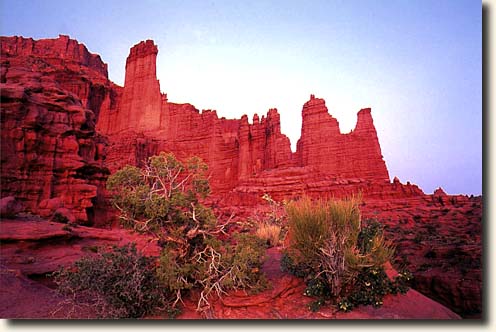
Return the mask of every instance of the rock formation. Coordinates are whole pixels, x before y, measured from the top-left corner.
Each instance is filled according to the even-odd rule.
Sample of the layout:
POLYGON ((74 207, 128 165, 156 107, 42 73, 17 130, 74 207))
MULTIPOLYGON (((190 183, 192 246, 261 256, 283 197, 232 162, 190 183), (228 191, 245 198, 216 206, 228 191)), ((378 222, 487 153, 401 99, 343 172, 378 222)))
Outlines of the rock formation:
POLYGON ((160 128, 162 99, 159 83, 156 77, 156 58, 158 51, 152 40, 147 40, 136 45, 132 48, 126 62, 126 68, 125 83, 120 102, 118 112, 102 116, 98 124, 98 129, 104 133, 112 133, 126 130, 149 131, 157 130, 160 128))
POLYGON ((102 200, 101 192, 108 171, 103 165, 105 146, 105 138, 95 132, 95 124, 100 110, 113 107, 113 84, 107 79, 107 65, 102 62, 99 56, 89 53, 85 46, 65 36, 61 36, 57 39, 35 40, 19 37, 1 37, 1 77, 0 81, 1 99, 1 163, 2 197, 12 196, 19 200, 32 212, 50 216, 59 208, 69 208, 76 219, 82 222, 93 223, 95 216, 95 204, 102 200))
POLYGON ((300 166, 312 166, 323 173, 341 178, 360 178, 380 182, 389 182, 389 175, 381 153, 376 131, 373 122, 370 108, 361 110, 358 114, 358 118, 355 130, 348 134, 340 134, 338 121, 329 114, 324 100, 311 95, 310 100, 303 105, 301 137, 297 144, 297 152, 300 166))
POLYGON ((59 218, 76 223, 97 224, 107 222, 108 201, 104 187, 107 175, 127 164, 141 166, 147 158, 162 151, 174 152, 180 160, 196 154, 208 163, 213 194, 208 202, 220 210, 235 211, 239 217, 247 217, 262 203, 261 194, 268 193, 277 200, 308 195, 312 197, 344 197, 361 193, 364 201, 361 210, 364 218, 377 218, 387 226, 386 232, 397 244, 398 255, 420 280, 416 287, 460 313, 481 314, 481 197, 449 196, 440 188, 432 195, 427 195, 417 186, 394 178, 392 183, 382 155, 370 108, 359 110, 355 130, 344 135, 340 131, 338 121, 330 115, 323 99, 313 96, 303 105, 301 136, 297 143, 297 152, 291 152, 289 139, 281 133, 280 116, 275 108, 260 117, 254 114, 251 124, 246 115, 239 119, 227 119, 218 116, 215 110, 198 110, 193 105, 173 103, 162 93, 156 75, 157 46, 149 39, 132 47, 126 62, 125 87, 116 86, 107 78, 107 66, 98 55, 91 54, 85 46, 65 35, 55 39, 36 40, 20 37, 0 37, 1 59, 0 85, 1 95, 1 142, 2 218, 24 210, 50 218, 59 218))
MULTIPOLYGON (((156 58, 158 50, 151 40, 135 45, 131 50, 126 63, 126 80, 117 110, 105 109, 100 115, 97 126, 101 133, 109 136, 111 147, 108 157, 110 170, 116 170, 127 163, 140 164, 149 156, 161 150, 171 151, 180 157, 198 155, 208 163, 212 174, 211 183, 215 194, 221 194, 232 191, 242 183, 272 174, 276 170, 295 168, 295 172, 318 173, 317 182, 323 178, 344 179, 382 183, 389 183, 389 176, 380 148, 370 109, 364 109, 359 112, 355 130, 348 134, 341 134, 337 120, 329 114, 324 101, 313 96, 304 106, 302 113, 303 120, 301 137, 296 154, 291 152, 289 139, 281 133, 280 117, 276 109, 271 109, 261 119, 255 114, 251 125, 246 115, 238 120, 219 119, 215 111, 199 111, 189 104, 179 104, 168 102, 166 95, 161 94, 159 83, 156 77, 156 58)), ((301 194, 300 190, 287 191, 285 195, 301 194)))

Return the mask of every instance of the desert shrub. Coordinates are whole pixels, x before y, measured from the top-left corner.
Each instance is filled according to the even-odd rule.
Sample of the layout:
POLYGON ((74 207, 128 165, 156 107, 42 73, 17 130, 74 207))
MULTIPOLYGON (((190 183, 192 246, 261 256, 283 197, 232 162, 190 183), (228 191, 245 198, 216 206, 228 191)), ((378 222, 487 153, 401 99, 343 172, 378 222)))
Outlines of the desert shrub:
POLYGON ((258 237, 267 243, 270 247, 272 246, 276 246, 279 242, 281 231, 281 226, 277 225, 273 225, 265 223, 261 223, 263 224, 259 224, 255 234, 258 237))
MULTIPOLYGON (((283 257, 281 263, 282 269, 300 277, 304 277, 307 284, 305 295, 316 297, 319 299, 311 304, 311 310, 317 310, 323 304, 328 301, 336 303, 343 299, 353 305, 358 297, 350 297, 355 287, 369 270, 378 270, 383 272, 383 264, 391 259, 394 251, 390 243, 384 239, 382 227, 378 222, 370 221, 366 226, 362 228, 360 212, 358 207, 359 199, 353 198, 339 201, 311 200, 306 198, 287 204, 290 245, 283 257)), ((378 276, 387 279, 384 273, 378 276)))
POLYGON ((253 236, 250 241, 240 238, 233 244, 219 240, 219 235, 227 235, 227 231, 231 224, 231 220, 219 223, 212 211, 201 203, 201 199, 206 197, 210 191, 207 176, 207 165, 195 156, 184 163, 176 159, 174 155, 163 153, 159 155, 151 157, 142 170, 136 167, 128 166, 110 176, 106 186, 114 193, 113 204, 121 212, 120 219, 124 225, 141 232, 147 232, 155 235, 163 249, 158 264, 157 274, 163 288, 173 295, 173 308, 179 303, 186 292, 196 290, 200 292, 197 309, 202 310, 209 306, 209 297, 214 294, 220 297, 229 289, 248 288, 259 289, 263 279, 260 269, 263 262, 265 248, 262 241, 253 236))
POLYGON ((349 311, 359 305, 372 305, 377 307, 382 305, 384 296, 388 294, 406 293, 409 289, 409 285, 413 277, 409 271, 402 271, 392 280, 388 277, 382 267, 367 267, 358 273, 352 291, 338 302, 338 309, 344 311, 349 311))
POLYGON ((53 216, 52 219, 53 222, 67 224, 69 223, 69 219, 64 215, 61 213, 57 211, 56 211, 53 216))
POLYGON ((263 273, 260 272, 266 258, 266 245, 264 241, 253 235, 247 234, 240 234, 235 236, 236 244, 233 248, 231 253, 226 256, 224 263, 228 270, 228 278, 223 279, 223 284, 230 289, 247 289, 254 293, 264 290, 268 287, 268 281, 263 273))
POLYGON ((269 194, 265 193, 262 197, 262 199, 268 203, 269 207, 269 213, 267 214, 265 222, 271 224, 281 225, 282 224, 286 217, 285 208, 286 201, 279 202, 273 199, 269 194))
POLYGON ((158 156, 151 156, 143 169, 132 166, 127 166, 111 175, 107 182, 107 187, 113 194, 112 204, 120 211, 120 219, 124 226, 131 227, 138 231, 151 231, 160 232, 163 228, 174 227, 182 223, 188 230, 201 225, 215 222, 212 212, 207 208, 198 202, 200 198, 205 198, 210 191, 207 175, 207 165, 198 157, 189 158, 185 163, 180 162, 173 154, 161 152, 158 156))
POLYGON ((255 233, 259 238, 265 241, 269 247, 276 246, 279 244, 280 240, 284 238, 287 233, 286 214, 285 207, 286 201, 279 202, 274 200, 269 194, 265 193, 262 198, 267 204, 264 208, 268 207, 268 211, 255 211, 253 217, 253 221, 255 233))
POLYGON ((221 297, 227 290, 238 289, 246 289, 256 292, 266 289, 268 285, 267 279, 260 271, 265 259, 265 243, 254 235, 244 234, 235 235, 236 244, 229 245, 213 238, 206 240, 204 248, 190 256, 177 256, 174 250, 166 246, 162 252, 158 269, 158 277, 169 292, 176 294, 176 299, 174 304, 181 300, 182 293, 186 290, 200 289, 200 296, 196 309, 200 311, 209 305, 209 298, 213 293, 221 297))
POLYGON ((140 318, 166 305, 167 294, 163 292, 155 272, 155 264, 154 259, 146 257, 139 253, 134 244, 121 247, 114 247, 112 251, 104 252, 76 261, 72 267, 58 270, 54 275, 54 279, 58 286, 58 291, 72 299, 72 303, 85 303, 94 308, 99 316, 103 318, 140 318))

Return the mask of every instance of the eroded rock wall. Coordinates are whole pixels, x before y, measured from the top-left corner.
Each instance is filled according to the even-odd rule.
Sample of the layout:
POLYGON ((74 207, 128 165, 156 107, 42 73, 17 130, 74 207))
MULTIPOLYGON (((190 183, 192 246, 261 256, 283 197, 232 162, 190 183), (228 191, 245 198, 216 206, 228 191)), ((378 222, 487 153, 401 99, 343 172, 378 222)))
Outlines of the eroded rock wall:
POLYGON ((98 204, 103 203, 102 191, 108 171, 104 165, 106 139, 95 131, 97 116, 102 108, 114 107, 112 88, 113 84, 107 78, 107 65, 102 62, 99 56, 89 53, 85 46, 64 36, 55 39, 35 40, 19 37, 1 37, 1 159, 2 197, 13 196, 22 201, 30 211, 52 217, 56 211, 70 211, 70 218, 83 223, 93 223, 98 216, 98 204))
POLYGON ((337 179, 355 179, 389 184, 389 175, 384 161, 369 108, 359 111, 356 129, 348 134, 340 134, 338 122, 328 112, 324 100, 313 96, 304 106, 302 111, 303 123, 297 152, 292 154, 289 139, 281 133, 280 116, 276 109, 271 109, 261 118, 255 113, 251 125, 246 115, 239 119, 230 120, 218 117, 215 111, 208 110, 200 112, 192 104, 177 104, 168 101, 166 94, 161 94, 159 83, 156 77, 156 60, 158 49, 152 41, 148 40, 135 45, 131 50, 126 62, 126 81, 116 111, 101 112, 97 127, 102 133, 108 135, 113 148, 109 149, 110 169, 115 170, 129 163, 140 164, 152 154, 163 150, 172 152, 182 159, 197 154, 209 164, 213 193, 221 194, 231 191, 239 185, 269 174, 272 170, 299 166, 303 172, 310 171, 337 179), (150 148, 142 148, 140 144, 145 140, 150 148))

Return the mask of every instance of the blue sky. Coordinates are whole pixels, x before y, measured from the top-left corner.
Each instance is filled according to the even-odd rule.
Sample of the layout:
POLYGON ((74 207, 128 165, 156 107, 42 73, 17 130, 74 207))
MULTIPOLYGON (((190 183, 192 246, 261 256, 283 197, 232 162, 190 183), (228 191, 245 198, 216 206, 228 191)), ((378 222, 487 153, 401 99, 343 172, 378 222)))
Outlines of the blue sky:
POLYGON ((12 1, 0 0, 0 31, 2 35, 20 35, 37 39, 67 34, 85 44, 91 52, 98 53, 109 66, 109 79, 123 85, 125 61, 130 47, 144 39, 153 39, 159 48, 157 73, 162 89, 172 102, 190 102, 200 109, 216 109, 220 116, 237 119, 242 115, 265 114, 269 108, 276 107, 281 115, 282 131, 291 138, 293 150, 300 135, 301 109, 311 93, 325 99, 330 113, 339 120, 341 132, 349 132, 355 125, 357 112, 363 107, 371 107, 382 150, 391 178, 398 176, 402 182, 412 181, 429 194, 439 186, 449 193, 481 194, 482 190, 482 38, 481 2, 467 0, 395 1, 161 1, 12 1))

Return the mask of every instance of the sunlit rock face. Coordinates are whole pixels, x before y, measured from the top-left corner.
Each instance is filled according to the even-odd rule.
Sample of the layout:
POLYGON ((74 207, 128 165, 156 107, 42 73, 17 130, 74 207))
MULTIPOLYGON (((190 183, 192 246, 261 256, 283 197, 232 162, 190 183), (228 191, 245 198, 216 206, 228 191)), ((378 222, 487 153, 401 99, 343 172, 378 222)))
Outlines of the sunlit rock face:
MULTIPOLYGON (((140 164, 149 156, 161 150, 171 151, 180 157, 198 155, 208 162, 212 174, 211 183, 215 194, 230 192, 241 184, 245 185, 252 179, 270 176, 274 170, 300 168, 300 172, 317 172, 316 181, 328 177, 380 183, 389 182, 389 175, 381 151, 370 109, 364 109, 359 112, 355 130, 348 134, 340 134, 338 122, 328 112, 324 100, 312 96, 302 109, 302 130, 296 154, 291 152, 289 139, 281 133, 280 115, 276 109, 271 109, 260 118, 256 113, 250 124, 247 116, 230 120, 218 117, 216 111, 206 110, 201 112, 192 105, 168 102, 166 95, 161 93, 156 71, 157 46, 150 39, 133 46, 127 59, 125 82, 115 111, 109 108, 102 111, 99 117, 97 127, 102 133, 109 136, 111 147, 108 157, 109 165, 112 170, 118 169, 127 163, 140 164)), ((295 190, 288 189, 286 195, 296 194, 295 190)))

